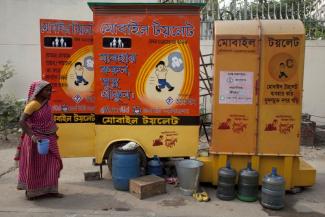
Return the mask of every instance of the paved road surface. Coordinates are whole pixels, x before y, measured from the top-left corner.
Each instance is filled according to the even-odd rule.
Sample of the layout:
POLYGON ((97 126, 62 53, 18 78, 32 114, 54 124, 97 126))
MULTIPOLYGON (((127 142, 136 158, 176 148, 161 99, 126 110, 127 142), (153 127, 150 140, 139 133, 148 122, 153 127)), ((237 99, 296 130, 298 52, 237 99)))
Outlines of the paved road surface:
POLYGON ((325 217, 325 159, 314 159, 311 163, 318 169, 317 180, 317 184, 313 187, 305 190, 301 193, 295 195, 291 194, 286 194, 286 208, 280 211, 274 211, 264 210, 258 202, 248 203, 242 202, 238 200, 230 201, 221 201, 215 197, 215 188, 210 186, 205 186, 212 199, 209 203, 200 203, 187 196, 182 196, 178 188, 168 185, 167 194, 154 197, 143 200, 139 200, 127 192, 123 192, 114 190, 111 178, 106 168, 104 168, 104 180, 84 182, 83 172, 89 170, 95 170, 99 168, 91 166, 91 158, 68 159, 64 159, 64 169, 61 175, 60 182, 60 191, 65 194, 65 198, 60 199, 52 198, 44 198, 34 201, 28 201, 25 199, 24 192, 15 190, 16 184, 17 170, 11 169, 13 165, 12 159, 15 149, 8 149, 0 149, 0 216, 3 217, 51 217, 96 217, 109 216, 113 217, 117 216, 134 217, 142 216, 153 217, 175 216, 179 217, 183 216, 202 217, 214 216, 227 217, 259 217, 270 216, 293 217, 325 217))

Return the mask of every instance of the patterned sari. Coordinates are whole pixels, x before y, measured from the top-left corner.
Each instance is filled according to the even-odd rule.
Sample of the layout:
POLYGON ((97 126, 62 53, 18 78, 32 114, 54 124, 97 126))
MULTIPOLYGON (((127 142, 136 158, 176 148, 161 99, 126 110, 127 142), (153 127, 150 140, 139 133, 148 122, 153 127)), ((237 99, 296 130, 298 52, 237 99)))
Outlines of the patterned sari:
MULTIPOLYGON (((27 198, 31 198, 50 193, 58 193, 58 181, 61 169, 62 169, 62 161, 58 149, 56 133, 57 128, 52 116, 51 109, 47 101, 42 104, 40 109, 31 114, 31 116, 27 119, 27 123, 32 130, 35 136, 39 139, 49 139, 49 151, 47 155, 40 155, 37 150, 37 146, 27 134, 23 134, 20 147, 19 166, 18 189, 25 190, 27 198)), ((49 84, 48 82, 44 81, 33 82, 31 87, 32 91, 29 92, 29 101, 33 99, 43 88, 49 84), (34 90, 32 87, 34 85, 34 90)))

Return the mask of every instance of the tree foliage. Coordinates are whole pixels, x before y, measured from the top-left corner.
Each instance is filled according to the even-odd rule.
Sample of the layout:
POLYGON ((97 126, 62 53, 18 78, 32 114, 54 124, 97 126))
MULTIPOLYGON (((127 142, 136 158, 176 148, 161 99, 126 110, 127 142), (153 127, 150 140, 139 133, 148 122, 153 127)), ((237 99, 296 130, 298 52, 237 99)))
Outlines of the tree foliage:
POLYGON ((2 65, 2 69, 0 69, 0 89, 2 88, 5 81, 13 76, 14 70, 12 66, 9 61, 8 62, 2 65))
MULTIPOLYGON (((18 101, 13 97, 8 95, 0 95, 0 131, 3 135, 6 140, 8 140, 8 134, 9 134, 11 130, 9 129, 18 129, 18 120, 21 113, 23 103, 18 101)), ((0 71, 0 91, 3 86, 6 80, 10 79, 14 74, 14 70, 12 66, 8 61, 7 63, 2 65, 0 71)))
POLYGON ((277 17, 275 18, 292 19, 293 16, 296 19, 302 19, 302 20, 309 16, 310 16, 311 11, 315 10, 314 9, 314 4, 315 0, 256 0, 250 3, 250 4, 253 8, 259 7, 259 13, 258 13, 261 17, 262 11, 263 8, 263 12, 266 17, 269 13, 273 19, 274 13, 277 17))
POLYGON ((308 39, 325 39, 325 22, 317 19, 316 17, 312 15, 312 11, 316 8, 314 8, 316 0, 256 0, 252 1, 242 0, 232 0, 230 4, 225 8, 225 1, 219 1, 219 6, 221 13, 221 19, 277 19, 299 19, 305 24, 306 35, 308 39))

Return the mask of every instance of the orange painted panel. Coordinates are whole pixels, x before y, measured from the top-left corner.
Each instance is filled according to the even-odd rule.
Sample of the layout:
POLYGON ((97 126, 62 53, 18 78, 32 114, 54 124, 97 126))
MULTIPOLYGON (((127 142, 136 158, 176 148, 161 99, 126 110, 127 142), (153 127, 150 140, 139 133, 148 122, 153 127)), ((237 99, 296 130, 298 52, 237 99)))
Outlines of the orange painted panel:
POLYGON ((100 154, 100 150, 106 148, 112 141, 121 140, 130 140, 139 143, 148 156, 156 155, 165 157, 178 156, 193 156, 197 153, 199 124, 199 62, 200 40, 200 9, 202 5, 196 4, 116 3, 88 3, 94 13, 94 43, 96 114, 96 154, 100 154))
POLYGON ((263 36, 262 42, 263 46, 261 70, 259 119, 258 142, 258 153, 263 154, 274 154, 289 155, 299 154, 300 134, 300 127, 302 104, 302 85, 304 62, 304 43, 305 45, 304 33, 300 34, 291 34, 273 35, 271 34, 263 36))
MULTIPOLYGON (((258 36, 244 31, 242 32, 227 35, 220 34, 216 35, 214 47, 215 61, 213 104, 212 143, 211 141, 210 152, 215 153, 255 154, 256 150, 256 114, 257 110, 256 103, 257 98, 256 93, 256 85, 259 68, 259 43, 258 36)), ((258 27, 254 22, 256 34, 258 27)), ((214 28, 218 28, 217 24, 214 28)))
MULTIPOLYGON (((101 10, 94 10, 94 37, 95 75, 96 115, 99 124, 122 124, 157 125, 159 121, 165 125, 198 125, 199 115, 199 45, 200 25, 199 10, 195 13, 168 13, 165 9, 157 10, 162 5, 157 5, 154 13, 145 13, 145 12, 130 14, 132 6, 122 5, 118 13, 102 13, 108 6, 101 10), (128 116, 131 120, 119 122, 115 119, 122 116, 128 116), (158 120, 159 117, 165 117, 170 119, 158 120), (109 115, 110 120, 106 121, 109 115)), ((146 8, 145 4, 141 7, 146 8)))
POLYGON ((93 47, 93 30, 93 22, 83 21, 53 20, 40 19, 41 49, 42 79, 49 81, 52 85, 53 91, 51 102, 53 112, 58 116, 60 120, 67 121, 64 123, 74 122, 72 114, 85 113, 92 113, 95 111, 94 100, 94 74, 93 47), (70 118, 64 118, 59 116, 59 114, 67 114, 70 118))
POLYGON ((54 114, 54 119, 58 125, 59 145, 61 157, 79 157, 94 156, 95 121, 94 74, 93 47, 93 23, 88 21, 77 21, 40 19, 40 38, 42 73, 42 79, 49 81, 52 86, 52 95, 50 103, 54 114))

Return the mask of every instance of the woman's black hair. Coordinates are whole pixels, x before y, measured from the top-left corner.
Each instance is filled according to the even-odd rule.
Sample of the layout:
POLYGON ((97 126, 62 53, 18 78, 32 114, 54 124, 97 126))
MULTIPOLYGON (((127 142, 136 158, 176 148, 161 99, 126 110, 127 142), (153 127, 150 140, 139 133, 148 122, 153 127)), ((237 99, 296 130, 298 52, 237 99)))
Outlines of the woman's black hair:
POLYGON ((41 89, 35 96, 36 97, 41 94, 41 93, 46 87, 51 86, 52 88, 52 84, 50 83, 48 84, 41 89))

